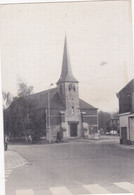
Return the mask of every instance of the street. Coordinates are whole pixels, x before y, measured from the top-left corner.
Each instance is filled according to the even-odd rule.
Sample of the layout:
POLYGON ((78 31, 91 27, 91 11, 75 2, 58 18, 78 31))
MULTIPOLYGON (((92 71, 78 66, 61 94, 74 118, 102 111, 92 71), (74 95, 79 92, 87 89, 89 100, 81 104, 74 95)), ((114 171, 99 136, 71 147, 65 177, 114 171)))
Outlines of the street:
POLYGON ((108 193, 123 193, 134 192, 134 150, 124 148, 119 146, 117 136, 116 139, 103 141, 74 140, 73 140, 68 143, 64 143, 39 145, 9 145, 9 150, 12 150, 22 155, 28 162, 28 164, 22 167, 11 170, 10 174, 6 182, 6 195, 58 195, 63 194, 67 195, 75 194, 108 193))

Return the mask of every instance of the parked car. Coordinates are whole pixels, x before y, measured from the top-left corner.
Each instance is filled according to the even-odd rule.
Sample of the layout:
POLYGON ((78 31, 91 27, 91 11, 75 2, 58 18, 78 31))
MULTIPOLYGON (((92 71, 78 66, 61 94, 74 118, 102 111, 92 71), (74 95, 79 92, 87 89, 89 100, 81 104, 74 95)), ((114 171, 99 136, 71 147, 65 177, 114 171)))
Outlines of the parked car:
POLYGON ((104 134, 109 135, 110 135, 110 132, 107 132, 104 134))
POLYGON ((112 135, 117 135, 117 131, 115 130, 111 130, 110 133, 112 135))

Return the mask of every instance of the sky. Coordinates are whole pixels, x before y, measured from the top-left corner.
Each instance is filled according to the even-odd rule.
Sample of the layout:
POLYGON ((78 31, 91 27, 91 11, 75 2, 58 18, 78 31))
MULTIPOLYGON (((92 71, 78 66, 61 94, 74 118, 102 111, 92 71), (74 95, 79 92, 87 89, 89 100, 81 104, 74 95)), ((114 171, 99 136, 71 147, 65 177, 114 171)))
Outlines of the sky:
POLYGON ((133 77, 134 70, 132 53, 132 31, 131 8, 130 1, 100 1, 102 2, 47 3, 0 5, 0 26, 1 48, 2 80, 2 85, 3 91, 10 91, 13 96, 17 96, 17 83, 18 79, 24 80, 28 85, 32 85, 34 88, 34 93, 49 89, 50 83, 53 83, 55 87, 61 73, 63 51, 65 35, 67 36, 68 49, 71 61, 72 70, 75 77, 79 82, 79 97, 101 110, 110 112, 118 110, 118 100, 116 95, 133 77))

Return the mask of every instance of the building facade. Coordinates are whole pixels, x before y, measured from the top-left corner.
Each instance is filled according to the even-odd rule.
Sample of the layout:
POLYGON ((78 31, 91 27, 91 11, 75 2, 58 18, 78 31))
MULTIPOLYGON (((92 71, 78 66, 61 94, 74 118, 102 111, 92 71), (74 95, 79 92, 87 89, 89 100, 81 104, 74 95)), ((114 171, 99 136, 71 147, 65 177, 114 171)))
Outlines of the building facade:
MULTIPOLYGON (((52 120, 50 123, 53 128, 52 133, 53 131, 53 136, 55 137, 57 130, 62 131, 63 137, 63 138, 78 137, 92 137, 98 134, 98 122, 97 109, 80 99, 79 98, 79 89, 78 82, 74 76, 73 75, 71 67, 70 57, 68 51, 66 37, 65 39, 64 48, 62 64, 62 68, 61 75, 57 83, 57 85, 56 92, 59 97, 59 100, 62 101, 63 109, 57 111, 60 113, 60 119, 56 129, 56 125, 52 120)), ((50 105, 54 103, 52 98, 50 105)), ((51 113, 54 108, 51 107, 50 112, 51 110, 51 113)), ((50 118, 53 116, 50 113, 51 117, 50 118)), ((49 135, 49 130, 48 133, 49 135)))
POLYGON ((119 100, 119 114, 120 132, 120 143, 123 144, 134 144, 134 79, 133 79, 122 89, 121 89, 117 95, 117 96, 119 100))

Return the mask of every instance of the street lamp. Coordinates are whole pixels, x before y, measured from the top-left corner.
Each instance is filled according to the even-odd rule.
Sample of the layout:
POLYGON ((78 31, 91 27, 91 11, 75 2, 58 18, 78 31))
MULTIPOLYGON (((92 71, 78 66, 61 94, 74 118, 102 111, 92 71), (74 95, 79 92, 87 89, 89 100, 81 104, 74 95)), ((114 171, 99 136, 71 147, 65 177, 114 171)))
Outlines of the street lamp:
POLYGON ((50 116, 50 88, 53 84, 52 82, 49 86, 48 93, 48 124, 49 138, 49 143, 53 142, 52 141, 52 135, 51 128, 51 124, 50 119, 51 121, 50 116))

